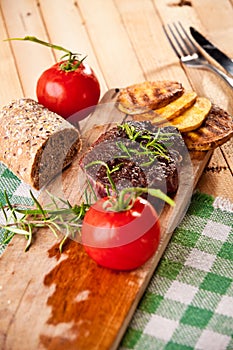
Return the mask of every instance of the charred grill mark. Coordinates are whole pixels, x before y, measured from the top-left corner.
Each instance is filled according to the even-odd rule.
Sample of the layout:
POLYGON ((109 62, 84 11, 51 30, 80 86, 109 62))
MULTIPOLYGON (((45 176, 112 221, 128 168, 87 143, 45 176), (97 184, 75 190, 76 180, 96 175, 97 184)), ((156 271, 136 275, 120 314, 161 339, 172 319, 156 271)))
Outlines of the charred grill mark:
POLYGON ((152 82, 146 81, 141 84, 137 84, 133 85, 121 90, 118 97, 118 101, 123 107, 130 108, 130 104, 132 108, 136 107, 145 107, 149 108, 154 109, 162 107, 171 102, 175 99, 181 96, 184 91, 182 84, 175 82, 166 81, 152 82))
POLYGON ((213 104, 209 113, 206 119, 198 130, 184 134, 184 139, 188 148, 191 150, 207 151, 206 150, 214 149, 219 146, 220 146, 232 137, 233 133, 233 121, 232 116, 225 111, 221 108, 213 104))
POLYGON ((145 92, 142 96, 143 101, 149 104, 151 101, 150 97, 149 97, 145 92))
POLYGON ((129 89, 127 89, 129 98, 130 98, 130 102, 131 101, 133 105, 137 105, 138 103, 138 101, 134 93, 129 89))
POLYGON ((219 128, 221 127, 222 130, 223 128, 221 124, 217 125, 215 125, 211 126, 210 131, 211 132, 216 135, 221 135, 221 130, 219 128))

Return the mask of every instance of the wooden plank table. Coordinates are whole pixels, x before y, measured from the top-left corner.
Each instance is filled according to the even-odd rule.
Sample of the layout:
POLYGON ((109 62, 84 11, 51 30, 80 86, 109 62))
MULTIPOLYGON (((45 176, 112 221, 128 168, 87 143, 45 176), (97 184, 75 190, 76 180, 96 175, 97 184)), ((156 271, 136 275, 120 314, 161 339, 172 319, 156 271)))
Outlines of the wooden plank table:
MULTIPOLYGON (((192 0, 188 1, 168 0, 80 0, 76 1, 66 0, 55 1, 51 0, 2 0, 0 6, 0 35, 2 39, 31 35, 88 55, 87 60, 98 76, 101 86, 101 97, 105 97, 108 90, 147 80, 178 80, 187 88, 195 89, 199 95, 205 96, 233 114, 233 91, 219 78, 212 73, 203 70, 185 69, 181 66, 165 38, 162 29, 162 24, 180 20, 184 25, 197 27, 229 55, 233 57, 232 39, 233 35, 233 26, 232 22, 233 6, 232 0, 213 1, 209 0, 192 0)), ((82 248, 72 241, 68 245, 63 255, 59 257, 56 243, 52 235, 39 234, 28 254, 24 253, 24 240, 15 236, 0 260, 1 275, 0 280, 0 349, 9 350, 18 350, 20 341, 20 350, 48 349, 52 350, 67 349, 96 349, 101 350, 116 349, 165 247, 171 235, 164 236, 163 249, 141 269, 128 273, 110 271, 99 267, 87 257, 82 248)), ((28 42, 8 42, 0 41, 1 58, 0 71, 1 80, 0 91, 0 102, 1 106, 13 99, 24 96, 36 98, 35 92, 36 82, 41 72, 50 66, 60 57, 58 53, 44 47, 28 42)), ((207 166, 208 156, 203 156, 202 168, 198 165, 197 170, 200 174, 206 164, 204 172, 196 186, 200 190, 211 195, 226 197, 233 201, 232 183, 233 161, 232 140, 215 150, 207 166)), ((64 175, 68 198, 75 200, 74 186, 76 181, 69 174, 69 169, 64 175)), ((165 222, 163 232, 167 229, 165 222)))

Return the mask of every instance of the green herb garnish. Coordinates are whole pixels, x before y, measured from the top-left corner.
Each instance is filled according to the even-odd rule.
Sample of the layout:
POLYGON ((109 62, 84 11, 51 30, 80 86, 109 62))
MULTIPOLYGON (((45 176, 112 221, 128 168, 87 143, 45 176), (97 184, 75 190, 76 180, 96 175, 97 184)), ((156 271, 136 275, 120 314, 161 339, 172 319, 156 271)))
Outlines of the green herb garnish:
POLYGON ((75 234, 80 231, 83 219, 87 210, 89 209, 90 205, 83 203, 79 205, 75 204, 73 207, 69 202, 51 195, 51 204, 46 208, 42 208, 42 206, 30 190, 30 194, 34 205, 26 207, 22 205, 12 204, 11 203, 5 190, 4 194, 5 196, 6 205, 0 204, 0 208, 5 216, 5 223, 0 225, 1 228, 5 230, 3 239, 1 243, 6 244, 10 241, 15 234, 24 235, 27 240, 25 251, 27 251, 31 245, 33 234, 38 228, 47 227, 51 230, 57 239, 58 237, 58 232, 65 232, 64 238, 62 240, 59 247, 61 252, 64 243, 68 237, 74 237, 75 234), (49 209, 52 205, 54 209, 49 209))
POLYGON ((162 133, 160 127, 156 133, 151 134, 142 130, 137 131, 135 127, 127 123, 125 123, 118 125, 126 134, 129 139, 138 143, 140 148, 135 149, 134 147, 130 147, 126 146, 124 142, 120 141, 121 142, 116 142, 116 146, 124 153, 119 156, 124 158, 129 157, 130 159, 133 155, 138 156, 147 156, 148 160, 140 164, 140 166, 148 166, 152 164, 158 157, 162 157, 169 160, 169 152, 168 148, 170 145, 170 139, 175 133, 162 133))

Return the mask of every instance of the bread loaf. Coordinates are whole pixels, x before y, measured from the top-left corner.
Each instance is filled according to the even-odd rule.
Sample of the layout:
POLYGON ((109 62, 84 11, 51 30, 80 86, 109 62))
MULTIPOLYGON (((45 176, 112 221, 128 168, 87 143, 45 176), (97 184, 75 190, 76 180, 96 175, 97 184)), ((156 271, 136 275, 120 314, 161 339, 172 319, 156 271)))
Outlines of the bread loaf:
POLYGON ((22 98, 14 101, 2 108, 0 112, 0 161, 4 163, 16 176, 33 187, 38 190, 48 183, 54 176, 62 172, 62 170, 70 164, 81 147, 81 143, 78 130, 67 121, 31 99, 22 98))

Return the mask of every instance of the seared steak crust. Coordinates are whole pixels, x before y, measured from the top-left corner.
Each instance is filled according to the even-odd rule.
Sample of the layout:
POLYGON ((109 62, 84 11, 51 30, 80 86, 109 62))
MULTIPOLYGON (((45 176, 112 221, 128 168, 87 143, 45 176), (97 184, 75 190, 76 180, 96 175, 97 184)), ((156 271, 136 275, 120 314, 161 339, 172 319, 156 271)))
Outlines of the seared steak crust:
POLYGON ((148 187, 159 188, 170 195, 177 191, 179 181, 178 176, 178 170, 182 157, 181 155, 184 144, 181 136, 176 132, 174 127, 169 126, 160 129, 149 122, 139 122, 131 121, 126 123, 133 127, 136 132, 140 132, 140 136, 136 138, 136 141, 131 140, 125 131, 119 126, 114 127, 100 136, 81 161, 81 166, 86 169, 88 175, 98 191, 100 196, 106 195, 106 187, 111 187, 106 169, 106 164, 111 172, 111 177, 117 189, 120 190, 126 187, 148 187), (159 142, 165 150, 164 156, 160 155, 151 160, 147 153, 142 151, 148 140, 145 136, 154 136, 159 132, 163 135, 169 134, 169 145, 163 142, 159 142))

